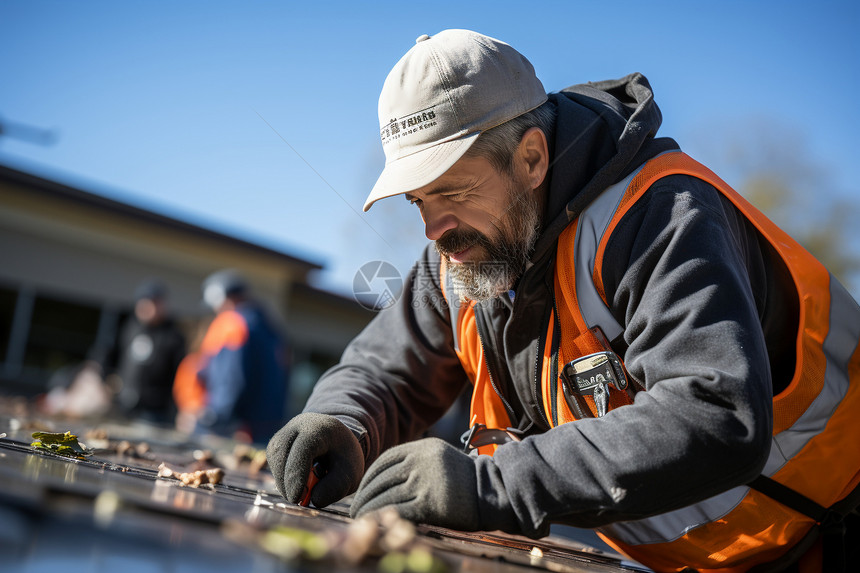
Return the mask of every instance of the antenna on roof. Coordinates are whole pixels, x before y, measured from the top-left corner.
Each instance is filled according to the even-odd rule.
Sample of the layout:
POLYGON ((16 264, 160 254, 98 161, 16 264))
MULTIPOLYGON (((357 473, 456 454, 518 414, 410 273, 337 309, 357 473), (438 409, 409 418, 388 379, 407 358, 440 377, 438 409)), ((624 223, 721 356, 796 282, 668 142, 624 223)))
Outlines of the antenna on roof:
POLYGON ((47 146, 55 144, 58 138, 56 130, 43 129, 20 123, 8 121, 0 117, 0 142, 7 137, 39 145, 47 146))

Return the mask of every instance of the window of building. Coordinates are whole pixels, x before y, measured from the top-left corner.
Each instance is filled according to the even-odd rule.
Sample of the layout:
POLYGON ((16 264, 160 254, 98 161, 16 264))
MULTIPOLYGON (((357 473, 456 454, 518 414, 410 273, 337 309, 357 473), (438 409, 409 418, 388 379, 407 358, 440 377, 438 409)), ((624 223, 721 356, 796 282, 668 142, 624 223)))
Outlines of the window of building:
POLYGON ((37 294, 33 306, 23 365, 29 379, 40 382, 46 381, 50 374, 61 368, 78 364, 86 359, 96 340, 99 324, 101 309, 94 306, 60 300, 37 294))

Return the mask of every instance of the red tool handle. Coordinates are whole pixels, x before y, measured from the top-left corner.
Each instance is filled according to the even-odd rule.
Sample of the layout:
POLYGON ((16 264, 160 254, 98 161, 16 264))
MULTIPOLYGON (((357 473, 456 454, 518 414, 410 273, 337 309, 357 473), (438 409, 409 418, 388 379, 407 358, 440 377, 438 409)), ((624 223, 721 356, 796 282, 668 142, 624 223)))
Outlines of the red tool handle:
POLYGON ((310 502, 311 493, 316 484, 320 481, 324 474, 318 462, 313 465, 309 474, 307 483, 304 488, 298 502, 299 506, 308 506, 310 502))

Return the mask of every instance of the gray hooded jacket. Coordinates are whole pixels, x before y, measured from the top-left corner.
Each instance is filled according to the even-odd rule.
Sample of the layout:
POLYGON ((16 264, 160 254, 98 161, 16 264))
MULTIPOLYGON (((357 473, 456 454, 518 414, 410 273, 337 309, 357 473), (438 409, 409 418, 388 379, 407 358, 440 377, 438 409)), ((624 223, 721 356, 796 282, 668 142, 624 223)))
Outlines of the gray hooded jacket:
MULTIPOLYGON (((680 175, 664 177, 624 216, 607 246, 603 280, 611 312, 626 329, 618 347, 631 376, 648 391, 638 393, 634 403, 599 418, 581 420, 550 429, 538 400, 540 381, 536 379, 537 344, 552 302, 553 259, 559 234, 597 194, 658 153, 679 148, 672 139, 654 137, 662 120, 647 80, 639 73, 617 80, 573 86, 550 96, 558 111, 545 222, 529 267, 517 284, 513 303, 506 296, 477 305, 490 329, 483 348, 514 424, 527 438, 501 446, 493 457, 480 456, 477 462, 481 522, 502 530, 534 536, 545 535, 552 521, 588 528, 615 521, 636 519, 677 509, 748 481, 759 474, 769 452, 772 406, 771 365, 776 386, 787 384, 793 371, 792 314, 782 293, 788 275, 768 245, 721 194, 699 179, 680 175)), ((335 415, 360 437, 368 465, 386 448, 415 438, 446 411, 468 381, 455 353, 449 310, 439 285, 439 257, 429 245, 407 278, 400 301, 381 312, 347 348, 340 363, 322 376, 304 410, 335 415)))

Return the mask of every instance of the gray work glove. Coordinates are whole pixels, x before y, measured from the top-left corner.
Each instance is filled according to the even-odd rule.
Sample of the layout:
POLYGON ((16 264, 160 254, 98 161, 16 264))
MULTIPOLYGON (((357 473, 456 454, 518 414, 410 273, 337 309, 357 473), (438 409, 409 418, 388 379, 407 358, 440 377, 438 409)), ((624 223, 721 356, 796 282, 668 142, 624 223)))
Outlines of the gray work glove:
POLYGON ((351 507, 351 516, 355 517, 392 505, 403 518, 415 522, 468 531, 481 529, 475 459, 437 438, 428 438, 400 445, 385 451, 370 467, 362 480, 351 507))
POLYGON ((364 455, 358 439, 346 425, 333 416, 315 413, 302 413, 291 420, 272 437, 267 448, 267 460, 275 479, 278 490, 288 502, 297 503, 307 482, 313 462, 319 462, 324 475, 312 491, 311 501, 315 507, 323 507, 337 501, 355 491, 364 470, 364 455))

